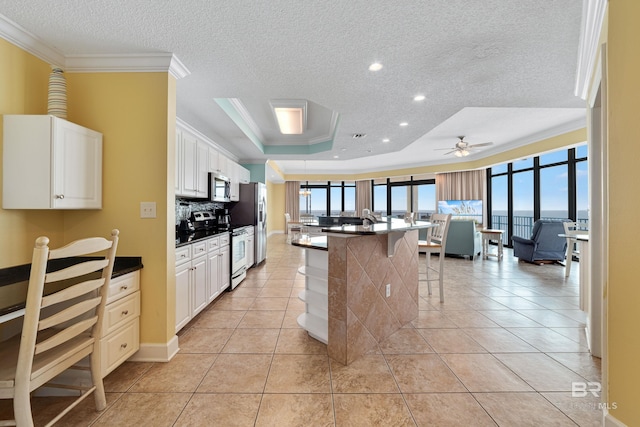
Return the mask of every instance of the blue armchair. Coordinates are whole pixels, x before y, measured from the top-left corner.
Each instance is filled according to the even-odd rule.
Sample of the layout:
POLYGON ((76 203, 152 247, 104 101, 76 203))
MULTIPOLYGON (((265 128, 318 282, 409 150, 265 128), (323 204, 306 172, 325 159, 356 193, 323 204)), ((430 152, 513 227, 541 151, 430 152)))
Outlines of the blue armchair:
POLYGON ((514 255, 521 260, 535 263, 541 261, 564 261, 567 244, 565 239, 557 235, 564 233, 563 221, 555 220, 537 220, 534 224, 530 240, 517 236, 512 236, 514 255))

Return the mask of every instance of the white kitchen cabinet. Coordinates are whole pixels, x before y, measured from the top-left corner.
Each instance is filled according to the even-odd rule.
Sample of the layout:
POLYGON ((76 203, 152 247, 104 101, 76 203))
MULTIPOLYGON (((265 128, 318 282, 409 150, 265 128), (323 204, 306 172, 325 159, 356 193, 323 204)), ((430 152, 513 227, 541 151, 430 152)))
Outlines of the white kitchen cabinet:
POLYGON ((194 136, 187 132, 183 131, 182 134, 182 185, 180 193, 184 196, 196 197, 197 193, 198 177, 197 170, 198 164, 197 160, 198 150, 198 141, 194 136))
POLYGON ((219 173, 218 164, 218 151, 214 148, 210 146, 208 150, 209 163, 208 161, 209 172, 215 173, 219 173))
POLYGON ((239 201, 239 180, 238 178, 239 166, 236 162, 228 161, 230 185, 230 201, 239 201))
POLYGON ((244 183, 245 184, 250 182, 250 171, 242 166, 238 165, 239 167, 238 179, 240 183, 244 183))
POLYGON ((218 157, 217 172, 222 175, 227 176, 229 176, 231 172, 230 173, 229 167, 230 159, 223 154, 219 152, 218 153, 218 157))
POLYGON ((4 115, 3 157, 3 209, 102 209, 102 134, 56 117, 48 115, 4 115))
POLYGON ((209 158, 209 146, 207 143, 198 140, 197 145, 197 164, 196 197, 204 198, 208 198, 208 177, 209 169, 208 164, 209 158))
POLYGON ((220 270, 221 272, 219 245, 219 239, 216 237, 209 240, 209 249, 207 255, 208 281, 208 303, 212 302, 220 293, 220 270))
POLYGON ((191 278, 192 282, 191 287, 192 302, 191 307, 191 317, 194 317, 208 305, 208 282, 206 248, 206 242, 200 242, 192 244, 191 278))
POLYGON ((220 291, 227 289, 230 285, 230 248, 231 247, 227 246, 220 249, 220 263, 221 267, 220 282, 220 291))
POLYGON ((177 332, 191 320, 191 292, 190 288, 191 278, 191 245, 187 245, 176 249, 176 299, 176 327, 175 331, 177 332))
POLYGON ((182 132, 178 129, 176 129, 175 148, 175 194, 180 196, 182 187, 183 168, 182 155, 182 132))
POLYGON ((248 232, 246 244, 247 262, 247 269, 253 266, 255 262, 255 238, 254 234, 255 234, 253 225, 252 227, 248 227, 248 232))
POLYGON ((109 286, 103 319, 103 336, 98 344, 100 357, 100 370, 103 377, 111 372, 139 350, 140 283, 140 272, 136 271, 112 279, 109 286))

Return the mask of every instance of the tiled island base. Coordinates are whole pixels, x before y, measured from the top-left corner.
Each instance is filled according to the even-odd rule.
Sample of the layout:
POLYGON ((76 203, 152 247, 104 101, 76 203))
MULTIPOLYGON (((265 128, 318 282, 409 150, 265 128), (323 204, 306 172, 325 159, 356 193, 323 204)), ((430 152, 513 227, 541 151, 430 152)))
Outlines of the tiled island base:
POLYGON ((410 230, 395 242, 395 252, 392 258, 388 256, 388 238, 391 234, 383 234, 356 236, 328 236, 328 344, 328 355, 346 366, 362 355, 375 348, 378 344, 418 316, 418 253, 417 248, 418 230, 410 230), (390 291, 387 297, 387 287, 390 291))

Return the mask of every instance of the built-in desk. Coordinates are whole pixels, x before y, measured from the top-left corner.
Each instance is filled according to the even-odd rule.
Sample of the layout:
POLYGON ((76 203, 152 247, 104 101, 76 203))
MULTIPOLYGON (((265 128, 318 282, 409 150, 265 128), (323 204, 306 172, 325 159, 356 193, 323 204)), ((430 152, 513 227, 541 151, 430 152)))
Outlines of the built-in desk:
POLYGON ((405 223, 402 219, 368 225, 346 225, 321 229, 327 236, 308 237, 304 235, 292 241, 293 245, 306 249, 305 266, 299 270, 306 278, 305 290, 299 296, 305 301, 306 311, 298 319, 299 324, 313 337, 327 344, 329 356, 346 365, 375 347, 392 334, 416 318, 418 314, 418 229, 436 226, 428 222, 405 223))

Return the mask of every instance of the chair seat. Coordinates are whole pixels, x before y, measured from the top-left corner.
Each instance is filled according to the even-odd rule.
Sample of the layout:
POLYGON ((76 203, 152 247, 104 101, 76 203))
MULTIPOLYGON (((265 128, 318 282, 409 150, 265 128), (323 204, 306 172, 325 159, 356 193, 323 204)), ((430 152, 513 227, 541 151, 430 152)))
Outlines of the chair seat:
MULTIPOLYGON (((38 377, 54 368, 63 371, 70 367, 89 354, 94 340, 88 332, 86 332, 48 351, 35 356, 33 365, 31 378, 34 390, 39 387, 38 377)), ((13 388, 15 384, 16 364, 17 362, 21 336, 17 335, 12 338, 2 343, 2 347, 0 351, 0 397, 7 398, 13 396, 13 388)), ((59 330, 51 330, 43 333, 40 336, 45 339, 56 334, 59 330)))
POLYGON ((425 241, 419 241, 418 243, 418 247, 422 249, 440 249, 442 248, 442 244, 432 243, 428 243, 425 241))

